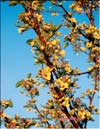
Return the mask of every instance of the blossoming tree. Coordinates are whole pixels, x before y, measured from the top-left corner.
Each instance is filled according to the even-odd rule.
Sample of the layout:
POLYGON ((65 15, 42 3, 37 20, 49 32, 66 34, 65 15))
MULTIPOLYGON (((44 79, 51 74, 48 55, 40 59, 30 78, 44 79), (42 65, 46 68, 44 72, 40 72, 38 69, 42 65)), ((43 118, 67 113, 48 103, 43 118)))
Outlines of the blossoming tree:
MULTIPOLYGON (((26 79, 18 81, 15 86, 23 89, 23 94, 29 97, 29 100, 24 107, 29 111, 35 110, 34 111, 37 117, 37 119, 32 120, 23 118, 15 114, 13 118, 9 116, 5 113, 5 109, 13 106, 12 100, 1 100, 0 105, 1 103, 1 111, 0 113, 1 117, 1 121, 5 126, 7 128, 19 128, 17 129, 34 127, 57 128, 86 128, 88 122, 94 120, 93 114, 98 114, 100 113, 97 107, 92 103, 96 93, 98 95, 99 87, 98 83, 99 81, 99 62, 100 64, 99 54, 100 50, 99 46, 100 34, 99 36, 100 31, 95 23, 95 15, 100 5, 100 1, 96 0, 92 1, 85 0, 75 1, 77 0, 72 1, 69 7, 63 5, 69 1, 56 0, 52 0, 48 1, 44 0, 27 0, 29 1, 22 0, 18 0, 14 1, 10 0, 9 3, 10 6, 20 5, 24 8, 24 12, 20 13, 18 18, 17 25, 19 33, 23 33, 29 29, 33 29, 37 35, 34 39, 28 39, 26 44, 30 45, 35 56, 34 59, 35 63, 39 65, 40 67, 37 72, 37 74, 32 77, 30 72, 27 76, 26 79), (78 67, 72 68, 70 62, 66 60, 65 56, 66 48, 70 45, 72 46, 75 53, 86 54, 86 60, 88 64, 88 68, 84 71, 80 71, 78 67), (53 21, 49 23, 45 22, 43 13, 42 12, 46 10, 45 5, 49 3, 47 2, 51 3, 51 7, 57 7, 63 11, 61 24, 55 25, 53 21), (92 80, 91 84, 93 88, 88 87, 79 97, 75 97, 75 90, 77 94, 77 88, 82 87, 78 85, 78 77, 86 75, 89 76, 88 81, 92 80), (45 88, 49 90, 47 94, 50 96, 45 105, 41 104, 41 108, 38 107, 37 104, 36 96, 40 97, 38 96, 41 94, 40 87, 44 88, 44 92, 46 92, 45 88), (89 24, 84 21, 83 20, 80 24, 75 17, 75 14, 82 16, 86 16, 89 21, 89 24), (61 27, 69 31, 64 35, 62 35, 61 27), (88 100, 88 104, 83 102, 86 97, 88 100), (64 37, 63 38, 62 44, 60 40, 60 36, 64 37)), ((58 16, 58 12, 52 12, 52 16, 58 16)))

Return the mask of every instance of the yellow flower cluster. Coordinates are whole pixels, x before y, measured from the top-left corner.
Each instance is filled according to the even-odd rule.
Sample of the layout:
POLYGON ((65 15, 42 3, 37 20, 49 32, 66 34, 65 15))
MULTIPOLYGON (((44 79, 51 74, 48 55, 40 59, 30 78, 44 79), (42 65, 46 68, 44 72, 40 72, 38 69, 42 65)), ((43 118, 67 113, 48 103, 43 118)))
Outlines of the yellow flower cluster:
POLYGON ((100 35, 99 32, 100 34, 99 30, 100 29, 98 29, 94 26, 92 25, 91 25, 87 26, 87 28, 85 29, 85 33, 88 34, 92 34, 94 38, 99 39, 100 39, 100 35))
POLYGON ((0 118, 5 118, 7 116, 4 112, 0 112, 0 118))
POLYGON ((100 110, 95 113, 98 114, 99 114, 100 116, 100 110))
POLYGON ((79 49, 83 52, 87 51, 86 50, 86 47, 82 47, 79 49))
POLYGON ((36 13, 35 16, 37 18, 38 22, 41 22, 43 19, 42 15, 38 13, 36 13))
POLYGON ((39 1, 37 0, 38 1, 33 1, 32 4, 33 9, 36 10, 37 10, 39 5, 39 1))
POLYGON ((93 89, 87 89, 86 91, 86 95, 89 95, 93 93, 94 92, 93 89))
POLYGON ((64 96, 57 101, 60 102, 62 106, 69 107, 71 105, 69 104, 70 98, 68 97, 64 97, 64 96))
POLYGON ((57 16, 60 15, 56 12, 52 12, 52 16, 57 16))
POLYGON ((65 88, 69 88, 69 86, 71 82, 70 78, 66 76, 67 77, 62 78, 62 77, 56 80, 56 82, 60 87, 60 89, 62 92, 65 88))
POLYGON ((61 36, 63 34, 61 32, 57 32, 57 36, 61 36))
POLYGON ((47 43, 48 47, 52 48, 54 46, 58 45, 60 41, 58 38, 55 39, 48 42, 47 43))
POLYGON ((100 1, 98 1, 98 5, 100 8, 100 1))
POLYGON ((88 71, 92 71, 93 70, 93 66, 89 66, 91 67, 88 67, 88 71))
POLYGON ((70 98, 69 97, 66 97, 64 103, 63 101, 61 105, 68 107, 71 105, 69 104, 70 98))
POLYGON ((69 64, 65 64, 64 66, 65 72, 66 70, 69 74, 71 72, 71 68, 69 64))
POLYGON ((79 4, 75 2, 76 3, 74 3, 69 6, 70 8, 71 9, 72 9, 77 12, 82 13, 82 9, 80 5, 79 4))
POLYGON ((38 127, 41 125, 38 123, 37 123, 33 126, 38 127))
POLYGON ((87 42, 86 44, 86 48, 91 48, 93 46, 92 42, 87 42))
POLYGON ((20 27, 19 29, 18 27, 18 32, 21 33, 27 29, 24 27, 20 27))
POLYGON ((68 18, 69 21, 73 23, 76 23, 78 21, 74 18, 68 18))
POLYGON ((52 69, 48 67, 44 67, 46 68, 43 68, 43 70, 40 69, 38 73, 39 73, 39 76, 40 74, 43 79, 44 77, 44 79, 49 81, 51 78, 51 73, 52 69))
POLYGON ((24 80, 23 80, 20 86, 25 86, 25 85, 29 86, 33 86, 31 85, 35 82, 33 81, 35 80, 31 81, 26 80, 28 81, 24 80))
POLYGON ((91 118, 91 113, 90 112, 85 110, 86 109, 80 108, 80 110, 78 112, 78 117, 83 119, 86 118, 88 119, 91 118))
POLYGON ((64 57, 65 55, 65 51, 63 50, 62 49, 59 53, 61 57, 64 57))
POLYGON ((10 103, 9 102, 8 100, 2 100, 1 103, 2 105, 6 105, 10 103))
POLYGON ((69 114, 70 113, 72 115, 74 115, 75 111, 77 111, 77 108, 70 110, 69 114))
POLYGON ((11 100, 1 100, 0 102, 2 106, 6 106, 5 105, 12 107, 13 105, 11 100))
POLYGON ((39 63, 39 60, 37 59, 34 60, 35 63, 39 63))

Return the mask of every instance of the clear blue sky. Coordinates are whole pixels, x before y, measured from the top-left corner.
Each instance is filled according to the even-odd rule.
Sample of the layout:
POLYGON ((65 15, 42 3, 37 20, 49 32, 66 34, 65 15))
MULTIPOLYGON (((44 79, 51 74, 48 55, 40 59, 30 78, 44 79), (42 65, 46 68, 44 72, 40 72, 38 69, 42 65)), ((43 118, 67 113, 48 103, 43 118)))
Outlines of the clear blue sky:
MULTIPOLYGON (((14 114, 18 114, 24 117, 32 117, 32 113, 26 113, 26 111, 23 107, 23 106, 28 99, 25 97, 20 95, 20 89, 16 89, 16 87, 15 85, 18 80, 26 78, 27 73, 31 72, 33 76, 36 72, 36 66, 34 66, 33 54, 31 52, 31 47, 30 47, 24 42, 28 39, 35 37, 35 32, 31 30, 28 31, 21 35, 18 33, 17 28, 15 25, 15 23, 18 17, 18 14, 23 11, 23 8, 20 6, 10 7, 8 6, 8 2, 3 2, 5 3, 1 3, 1 99, 12 99, 14 106, 14 108, 10 109, 9 108, 6 112, 10 115, 13 116, 14 114)), ((74 67, 79 67, 82 71, 86 71, 88 64, 85 62, 86 58, 84 54, 81 55, 83 56, 77 56, 72 53, 72 48, 70 47, 67 48, 69 49, 66 49, 67 56, 65 57, 70 60, 69 61, 73 68, 74 67)), ((88 87, 88 89, 90 85, 92 87, 89 82, 88 84, 87 76, 82 76, 78 79, 80 79, 79 84, 81 86, 81 90, 78 90, 76 96, 78 95, 88 87)), ((98 128, 99 126, 99 118, 96 114, 95 119, 97 120, 94 122, 89 122, 88 125, 89 128, 98 128)), ((57 24, 60 23, 61 17, 59 16, 63 15, 61 14, 58 16, 60 17, 53 17, 53 23, 57 24)), ((47 15, 45 12, 44 17, 47 23, 48 21, 49 23, 51 16, 52 15, 48 13, 47 15)), ((88 22, 87 18, 85 17, 81 17, 80 19, 77 15, 76 17, 79 22, 84 22, 82 21, 88 22)), ((41 89, 42 94, 40 98, 43 104, 45 101, 46 93, 44 93, 41 89)), ((97 95, 94 100, 95 105, 99 106, 99 101, 97 97, 97 95)), ((96 19, 95 23, 99 26, 98 17, 98 15, 96 15, 96 19)), ((61 30, 64 35, 66 32, 65 30, 61 30)), ((46 7, 47 8, 49 7, 49 3, 46 7)), ((63 39, 62 37, 61 40, 63 39)))

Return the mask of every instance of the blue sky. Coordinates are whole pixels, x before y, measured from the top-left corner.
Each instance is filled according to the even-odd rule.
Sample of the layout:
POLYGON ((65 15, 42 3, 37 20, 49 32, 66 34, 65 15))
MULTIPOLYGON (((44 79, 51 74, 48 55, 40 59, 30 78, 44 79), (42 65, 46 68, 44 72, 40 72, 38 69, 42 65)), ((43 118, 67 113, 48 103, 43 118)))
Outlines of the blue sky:
MULTIPOLYGON (((23 8, 20 6, 10 7, 8 6, 8 2, 3 2, 5 3, 1 3, 1 99, 12 99, 14 106, 14 108, 10 109, 7 110, 7 113, 12 116, 15 114, 18 114, 24 117, 32 117, 32 113, 26 113, 26 111, 23 107, 23 106, 28 99, 25 97, 20 95, 20 90, 16 88, 16 86, 15 85, 18 80, 26 78, 27 73, 29 73, 31 72, 33 76, 37 71, 37 69, 34 65, 33 55, 31 51, 31 47, 29 46, 25 43, 27 39, 34 38, 36 35, 34 31, 30 30, 21 35, 18 33, 17 28, 15 25, 19 13, 23 11, 23 8)), ((67 50, 66 48, 66 54, 67 52, 66 58, 69 59, 70 64, 72 64, 72 67, 80 67, 80 68, 82 71, 86 71, 87 66, 88 66, 86 62, 85 63, 86 57, 83 53, 81 56, 77 56, 72 53, 72 48, 70 47, 69 46, 67 50)), ((79 85, 81 86, 81 90, 78 90, 76 96, 80 94, 82 92, 80 91, 85 91, 85 89, 89 86, 93 87, 88 83, 87 76, 80 76, 79 80, 80 78, 79 85)), ((95 122, 89 122, 88 125, 89 128, 97 128, 99 127, 98 122, 99 124, 99 118, 97 115, 95 116, 96 120, 95 122)), ((59 17, 63 14, 59 14, 61 15, 58 17, 53 17, 53 23, 57 24, 60 23, 61 17, 59 17)), ((44 16, 44 20, 45 18, 46 22, 50 22, 51 15, 50 13, 46 14, 45 12, 44 16)), ((44 93, 41 89, 42 94, 40 98, 43 104, 45 101, 46 93, 44 93)), ((85 21, 88 22, 87 18, 86 17, 82 17, 80 18, 77 16, 76 16, 78 21, 81 22, 85 21)), ((97 95, 94 100, 95 105, 99 106, 99 101, 97 95)), ((96 15, 96 20, 95 22, 97 26, 99 26, 98 17, 98 15, 96 15)), ((65 34, 65 29, 64 32, 61 28, 62 33, 65 34)), ((50 5, 46 5, 46 8, 50 7, 48 6, 50 5)))

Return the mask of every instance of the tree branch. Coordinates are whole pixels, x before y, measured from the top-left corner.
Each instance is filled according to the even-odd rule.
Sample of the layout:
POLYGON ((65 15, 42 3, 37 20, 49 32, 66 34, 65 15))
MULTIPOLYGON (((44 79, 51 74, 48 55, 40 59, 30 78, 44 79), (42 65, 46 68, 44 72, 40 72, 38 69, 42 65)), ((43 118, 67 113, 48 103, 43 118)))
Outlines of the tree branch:
POLYGON ((86 14, 90 21, 91 25, 95 26, 94 25, 94 18, 92 17, 90 12, 86 5, 87 4, 83 1, 85 0, 81 0, 81 3, 86 14))
MULTIPOLYGON (((64 7, 63 5, 59 5, 59 7, 61 7, 65 13, 67 17, 71 18, 72 17, 64 7)), ((78 32, 84 36, 86 38, 90 40, 91 40, 91 37, 88 36, 81 31, 81 29, 77 28, 78 32)), ((92 20, 94 19, 90 20, 92 25, 94 25, 94 20, 92 20)), ((72 25, 74 28, 76 25, 75 21, 72 25)), ((82 1, 83 1, 84 0, 82 0, 82 1)), ((88 15, 89 15, 89 14, 88 13, 88 15)))
POLYGON ((75 74, 67 74, 69 75, 73 75, 78 76, 86 74, 90 74, 93 70, 91 71, 83 72, 75 74))
MULTIPOLYGON (((98 74, 96 74, 94 78, 94 90, 96 90, 98 78, 98 74)), ((99 57, 98 53, 97 55, 96 53, 95 63, 96 65, 100 65, 98 63, 99 57)), ((95 95, 95 91, 92 96, 91 98, 90 96, 90 103, 89 104, 91 105, 93 101, 95 95)))

